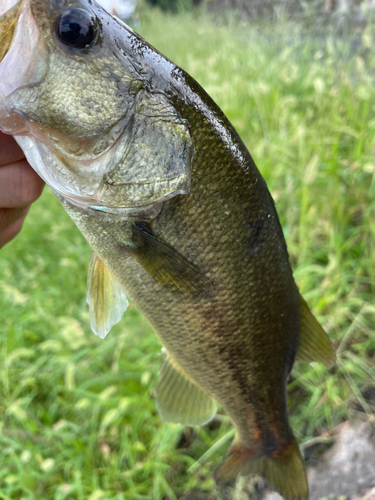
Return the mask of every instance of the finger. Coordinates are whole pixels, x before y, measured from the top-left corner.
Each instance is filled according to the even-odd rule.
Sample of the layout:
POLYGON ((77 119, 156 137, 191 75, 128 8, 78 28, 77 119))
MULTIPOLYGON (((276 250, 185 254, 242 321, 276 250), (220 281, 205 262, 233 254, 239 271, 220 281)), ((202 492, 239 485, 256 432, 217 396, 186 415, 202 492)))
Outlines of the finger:
POLYGON ((23 223, 27 213, 27 209, 20 217, 19 217, 10 224, 7 228, 2 231, 0 231, 0 248, 2 247, 10 241, 21 231, 23 223))
POLYGON ((0 131, 0 167, 24 159, 25 157, 22 151, 12 136, 4 134, 0 131))
POLYGON ((19 218, 27 213, 28 209, 28 207, 19 207, 17 208, 1 208, 0 211, 0 231, 2 231, 6 228, 12 223, 19 218))
POLYGON ((27 206, 40 197, 44 184, 42 180, 28 164, 25 159, 0 168, 0 208, 14 208, 27 206))

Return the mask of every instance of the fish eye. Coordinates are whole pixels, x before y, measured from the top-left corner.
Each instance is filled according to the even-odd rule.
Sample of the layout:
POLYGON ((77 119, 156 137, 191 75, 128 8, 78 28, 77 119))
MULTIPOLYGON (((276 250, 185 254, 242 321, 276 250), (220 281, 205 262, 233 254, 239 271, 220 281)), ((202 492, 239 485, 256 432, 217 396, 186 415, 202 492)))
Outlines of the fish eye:
POLYGON ((63 44, 76 49, 83 49, 89 47, 96 41, 99 30, 99 26, 95 18, 86 10, 79 8, 69 8, 61 13, 56 20, 55 25, 55 31, 58 38, 63 44))

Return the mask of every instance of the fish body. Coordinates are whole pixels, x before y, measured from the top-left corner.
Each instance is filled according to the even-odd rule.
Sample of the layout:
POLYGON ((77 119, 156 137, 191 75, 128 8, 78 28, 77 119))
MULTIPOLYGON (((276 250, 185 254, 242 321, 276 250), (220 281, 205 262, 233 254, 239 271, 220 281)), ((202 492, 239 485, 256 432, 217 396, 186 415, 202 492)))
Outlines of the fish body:
POLYGON ((0 21, 0 129, 15 136, 33 167, 51 187, 94 251, 87 283, 92 328, 103 338, 128 305, 124 292, 146 316, 165 347, 165 356, 156 390, 158 411, 165 420, 199 426, 214 416, 217 401, 234 424, 237 436, 215 477, 219 480, 233 479, 239 474, 260 473, 286 498, 304 499, 309 495, 300 451, 288 422, 286 387, 288 375, 298 354, 301 360, 319 360, 330 366, 335 360, 329 341, 301 297, 292 275, 287 249, 273 201, 265 183, 241 139, 217 105, 191 77, 91 0, 20 0, 12 3, 0 21), (72 28, 72 22, 83 27, 78 35, 72 28))

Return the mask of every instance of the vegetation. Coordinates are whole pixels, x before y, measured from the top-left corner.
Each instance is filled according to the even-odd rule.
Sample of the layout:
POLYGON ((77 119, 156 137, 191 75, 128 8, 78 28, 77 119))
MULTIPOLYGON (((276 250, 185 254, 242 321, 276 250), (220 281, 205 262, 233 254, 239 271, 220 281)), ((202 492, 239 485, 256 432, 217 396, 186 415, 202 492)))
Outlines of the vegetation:
POLYGON ((229 11, 242 18, 257 20, 261 18, 271 19, 286 16, 290 18, 297 19, 303 23, 326 26, 326 21, 337 23, 341 25, 351 21, 358 25, 366 24, 369 18, 374 18, 375 9, 372 0, 257 0, 138 0, 140 2, 144 1, 154 7, 158 7, 165 11, 175 13, 188 10, 198 6, 203 6, 212 12, 220 13, 225 15, 229 11))
POLYGON ((158 7, 163 10, 175 13, 191 9, 197 6, 201 3, 201 0, 146 0, 148 4, 154 7, 158 7))
MULTIPOLYGON (((371 400, 375 383, 375 307, 373 301, 375 286, 375 179, 374 146, 375 127, 374 46, 369 28, 359 38, 329 36, 323 41, 289 23, 277 26, 215 25, 205 17, 170 17, 157 11, 142 18, 141 34, 161 51, 192 74, 224 110, 248 146, 275 200, 286 237, 295 276, 301 291, 330 336, 338 354, 338 366, 328 371, 319 364, 295 366, 289 387, 291 424, 301 444, 347 420, 350 413, 367 419, 373 416, 374 404, 371 400)), ((234 433, 227 417, 220 413, 208 427, 192 429, 162 423, 156 413, 153 393, 160 364, 160 343, 140 314, 131 306, 121 323, 103 341, 91 334, 85 297, 85 279, 90 256, 89 247, 48 189, 33 207, 21 235, 0 252, 0 450, 2 465, 0 472, 0 499, 37 500, 170 500, 179 498, 188 490, 207 500, 222 498, 211 477, 234 433)), ((237 498, 246 487, 242 482, 237 485, 237 498)))

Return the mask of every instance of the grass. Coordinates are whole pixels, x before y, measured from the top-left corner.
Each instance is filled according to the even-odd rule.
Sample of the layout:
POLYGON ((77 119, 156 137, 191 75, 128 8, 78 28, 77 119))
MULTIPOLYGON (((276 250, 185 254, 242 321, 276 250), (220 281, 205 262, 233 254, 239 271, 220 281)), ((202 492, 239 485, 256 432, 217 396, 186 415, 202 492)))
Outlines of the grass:
MULTIPOLYGON (((275 199, 286 238, 297 284, 338 350, 338 366, 328 371, 321 364, 296 365, 289 387, 291 423, 300 444, 336 426, 352 413, 369 419, 375 409, 369 396, 375 384, 374 279, 375 251, 375 174, 374 153, 375 121, 374 53, 371 29, 352 37, 314 38, 296 24, 263 25, 213 24, 205 15, 172 17, 157 12, 143 17, 140 33, 162 52, 193 75, 224 110, 250 150, 275 199)), ((211 476, 233 434, 228 417, 220 414, 209 427, 192 429, 163 424, 156 413, 153 394, 160 362, 160 343, 143 317, 132 306, 104 342, 91 334, 85 297, 85 280, 91 250, 47 188, 42 197, 33 207, 20 236, 0 252, 0 459, 0 500, 178 499, 188 490, 212 499, 221 499, 211 476)), ((237 488, 237 498, 247 487, 242 481, 237 488)))

